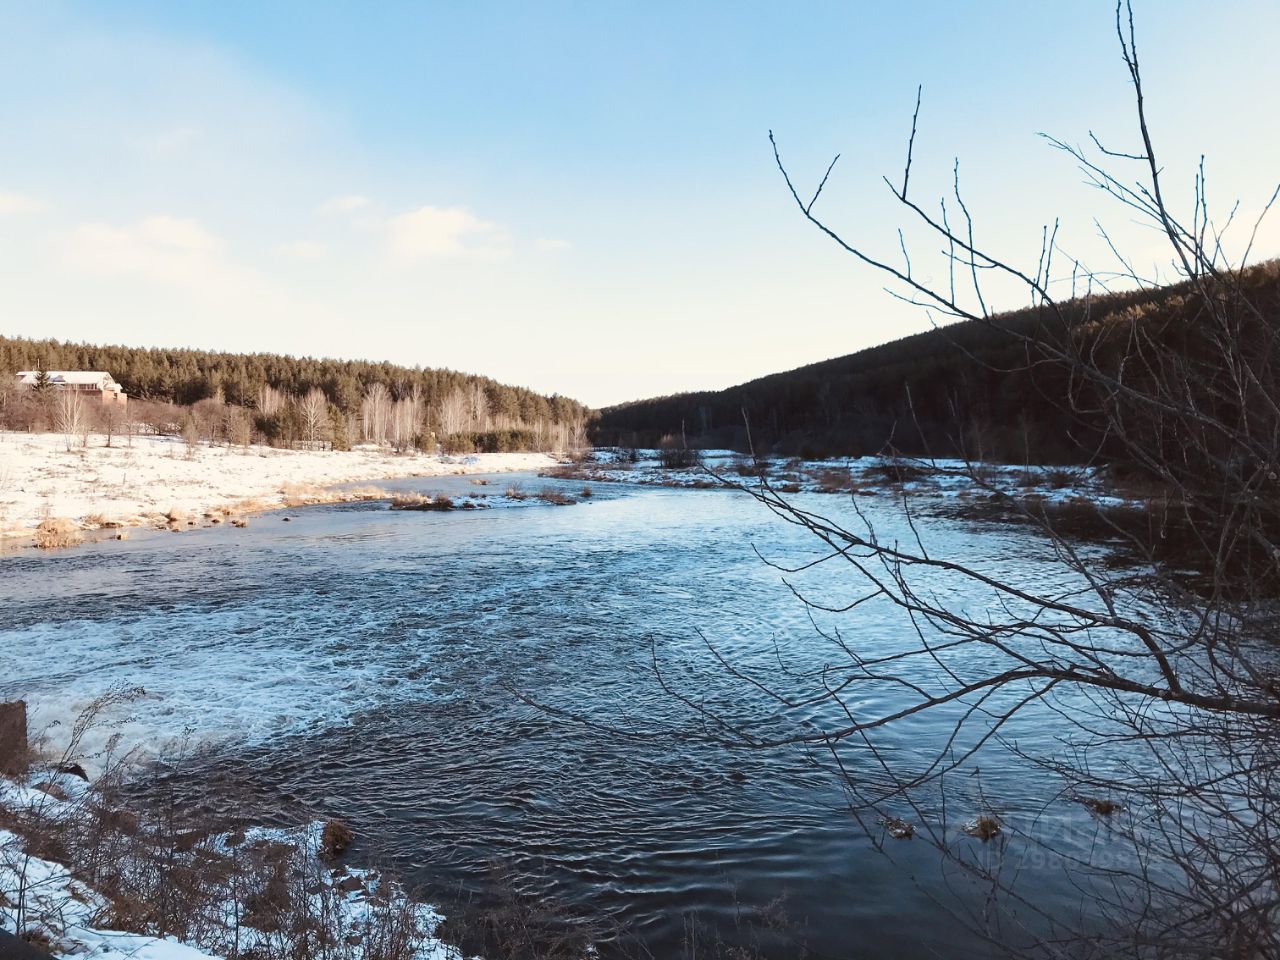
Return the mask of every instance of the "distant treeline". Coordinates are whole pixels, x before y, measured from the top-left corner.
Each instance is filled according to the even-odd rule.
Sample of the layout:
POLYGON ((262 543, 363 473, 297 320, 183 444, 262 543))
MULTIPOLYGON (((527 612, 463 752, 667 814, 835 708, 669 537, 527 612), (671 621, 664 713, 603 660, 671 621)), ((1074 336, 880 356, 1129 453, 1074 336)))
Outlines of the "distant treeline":
MULTIPOLYGON (((1175 341, 1190 365, 1212 363, 1211 331, 1197 331, 1196 302, 1181 284, 1162 288, 1103 295, 1068 302, 1060 318, 1043 310, 1026 309, 995 316, 990 323, 960 322, 848 355, 765 377, 721 391, 690 393, 633 402, 604 409, 592 426, 592 438, 598 444, 722 447, 747 451, 749 439, 757 452, 812 457, 869 454, 891 448, 913 455, 948 456, 962 454, 1016 462, 1065 463, 1108 450, 1100 416, 1090 415, 1101 399, 1085 395, 1067 363, 1058 362, 1010 334, 1032 335, 1042 341, 1095 352, 1102 364, 1117 363, 1134 345, 1107 336, 1108 330, 1130 330, 1133 319, 1154 338, 1175 341)), ((1243 283, 1272 326, 1280 315, 1280 260, 1250 268, 1243 283)), ((1137 375, 1133 363, 1126 376, 1137 375)))
POLYGON ((8 426, 24 429, 51 429, 54 418, 45 405, 14 395, 12 374, 19 370, 102 370, 111 373, 130 396, 130 416, 157 429, 179 426, 194 417, 207 439, 243 438, 248 430, 272 442, 323 441, 342 446, 362 440, 406 446, 438 441, 455 449, 565 449, 580 442, 591 411, 570 398, 545 394, 446 369, 411 367, 365 361, 99 345, 0 336, 0 411, 7 409, 8 426))

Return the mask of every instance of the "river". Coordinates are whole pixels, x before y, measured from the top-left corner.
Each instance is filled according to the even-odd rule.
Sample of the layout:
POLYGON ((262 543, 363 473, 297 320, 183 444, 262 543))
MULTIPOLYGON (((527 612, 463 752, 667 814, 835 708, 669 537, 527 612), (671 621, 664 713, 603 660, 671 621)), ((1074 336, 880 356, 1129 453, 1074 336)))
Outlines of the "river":
MULTIPOLYGON (((379 502, 312 507, 254 517, 247 528, 145 533, 64 552, 23 551, 0 559, 0 699, 27 697, 38 725, 63 720, 97 694, 123 683, 146 691, 117 721, 126 740, 149 748, 178 736, 202 748, 185 759, 181 778, 195 797, 272 823, 339 814, 357 826, 360 855, 383 858, 443 912, 492 898, 495 870, 519 893, 598 919, 656 957, 676 955, 695 927, 756 939, 766 956, 797 956, 800 943, 821 957, 985 957, 993 951, 968 925, 984 891, 966 887, 923 840, 887 841, 880 853, 856 820, 826 755, 792 747, 746 751, 679 734, 696 727, 697 714, 661 687, 654 658, 670 688, 752 729, 811 729, 834 718, 828 707, 797 714, 727 673, 708 650, 776 677, 840 662, 784 579, 834 606, 857 595, 847 569, 827 563, 787 579, 755 554, 794 565, 815 557, 815 541, 740 493, 598 485, 590 499, 569 507, 534 504, 452 513, 395 512, 379 502), (595 727, 530 706, 522 697, 588 718, 595 727), (784 912, 782 932, 743 933, 784 912)), ((951 824, 994 804, 1004 818, 1044 816, 1078 849, 1098 843, 1098 827, 1072 803, 1053 805, 1047 785, 994 744, 976 760, 981 786, 955 788, 951 824)), ((1062 575, 1025 528, 926 515, 919 532, 932 549, 1037 585, 1062 575)), ((886 650, 912 628, 888 605, 872 603, 853 614, 817 618, 865 651, 886 650)), ((881 748, 906 766, 926 762, 951 730, 947 715, 885 731, 881 748)), ((1057 862, 1022 861, 1046 910, 1073 909, 1079 903, 1057 862)), ((1017 730, 1024 746, 1053 744, 1054 718, 1032 711, 1017 730)), ((474 493, 461 478, 397 482, 399 489, 474 493)), ((869 502, 882 529, 902 528, 901 508, 884 496, 869 502)), ((856 776, 878 776, 871 758, 851 744, 842 753, 856 776)), ((848 510, 841 497, 800 496, 826 512, 848 510)), ((858 701, 867 710, 892 706, 892 693, 858 701)), ((956 603, 984 603, 987 598, 956 593, 956 603)))

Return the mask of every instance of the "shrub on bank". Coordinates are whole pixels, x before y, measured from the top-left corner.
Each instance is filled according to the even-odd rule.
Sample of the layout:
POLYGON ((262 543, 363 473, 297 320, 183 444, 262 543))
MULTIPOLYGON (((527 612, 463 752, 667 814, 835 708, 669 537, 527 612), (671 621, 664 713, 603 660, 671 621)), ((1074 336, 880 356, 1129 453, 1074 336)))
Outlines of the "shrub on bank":
POLYGON ((459 432, 447 436, 441 443, 444 452, 450 454, 519 452, 533 450, 537 447, 536 437, 532 431, 513 428, 478 432, 459 432))

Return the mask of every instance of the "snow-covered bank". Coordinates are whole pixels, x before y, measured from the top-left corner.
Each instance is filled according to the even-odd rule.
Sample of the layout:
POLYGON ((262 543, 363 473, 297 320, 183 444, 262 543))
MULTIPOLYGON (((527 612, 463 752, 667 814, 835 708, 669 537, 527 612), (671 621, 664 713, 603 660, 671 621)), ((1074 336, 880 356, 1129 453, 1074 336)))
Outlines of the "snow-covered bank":
POLYGON ((295 451, 256 446, 245 448, 198 446, 191 454, 183 442, 169 437, 115 438, 108 448, 105 436, 91 435, 83 448, 75 440, 70 451, 62 435, 0 432, 0 537, 27 536, 47 517, 66 518, 85 528, 147 525, 176 517, 195 518, 207 513, 251 512, 288 505, 314 495, 314 490, 339 484, 403 477, 546 470, 556 464, 554 457, 539 453, 476 454, 463 457, 438 457, 417 453, 397 454, 373 448, 345 452, 295 451))
POLYGON ((0 781, 0 927, 36 943, 58 957, 91 956, 100 960, 190 960, 247 955, 271 960, 318 955, 336 960, 462 960, 459 952, 434 936, 443 918, 432 907, 411 901, 395 883, 376 871, 346 866, 326 845, 327 834, 319 823, 295 830, 254 829, 211 835, 186 824, 175 829, 172 810, 151 818, 112 805, 110 792, 53 769, 46 769, 21 783, 0 781))
POLYGON ((754 460, 726 450, 699 451, 685 463, 678 463, 679 458, 653 450, 625 451, 600 448, 588 461, 548 468, 546 476, 602 483, 621 483, 695 489, 707 489, 737 486, 754 489, 764 482, 778 494, 814 493, 868 496, 908 494, 960 500, 983 497, 999 497, 1056 504, 1089 503, 1100 506, 1120 506, 1130 501, 1108 485, 1105 479, 1095 468, 1028 466, 958 460, 873 456, 825 460, 773 459, 754 460))

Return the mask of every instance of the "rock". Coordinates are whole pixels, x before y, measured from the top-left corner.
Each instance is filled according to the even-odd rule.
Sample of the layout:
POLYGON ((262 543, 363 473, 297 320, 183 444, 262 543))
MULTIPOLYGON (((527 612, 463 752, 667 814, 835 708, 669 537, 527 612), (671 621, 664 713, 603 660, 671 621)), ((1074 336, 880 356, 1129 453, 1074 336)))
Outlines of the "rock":
POLYGON ((26 776, 29 762, 29 752, 26 705, 23 700, 10 703, 0 703, 0 776, 19 778, 26 776))
POLYGON ((1109 799, 1079 796, 1072 799, 1081 804, 1094 816, 1108 817, 1124 809, 1118 802, 1109 799))
POLYGON ((243 528, 247 527, 247 520, 238 518, 231 521, 231 525, 236 528, 243 528))
POLYGON ((728 774, 728 778, 735 783, 743 783, 747 781, 747 777, 746 774, 739 770, 733 770, 728 774))
POLYGON ((77 763, 67 763, 56 766, 56 772, 63 774, 77 777, 87 782, 89 781, 89 776, 83 767, 77 763))
POLYGON ((34 789, 45 793, 55 799, 64 802, 68 800, 69 796, 65 790, 59 785, 50 781, 45 781, 34 784, 34 789))
POLYGON ((173 837, 174 849, 180 852, 189 852, 205 841, 208 835, 204 830, 190 830, 175 833, 173 837))
POLYGON ((330 859, 336 858, 346 851, 354 840, 355 836, 353 830, 343 821, 336 818, 327 822, 323 829, 321 838, 320 851, 321 856, 330 859))
POLYGON ((902 819, 894 817, 887 817, 877 821, 883 825, 891 838, 898 839, 909 839, 913 837, 914 833, 914 825, 911 823, 902 819))
POLYGON ((1001 833, 1001 826, 998 819, 990 815, 980 815, 969 821, 963 827, 964 832, 979 839, 985 843, 1001 833))
POLYGON ((357 877, 353 876, 349 876, 333 884, 334 888, 342 893, 351 893, 363 891, 364 887, 363 882, 357 877))
POLYGON ((290 522, 292 518, 285 516, 287 517, 282 517, 282 522, 290 522))
POLYGON ((121 833, 131 836, 136 835, 142 827, 138 815, 129 810, 111 809, 103 809, 100 814, 101 819, 104 824, 121 833))

